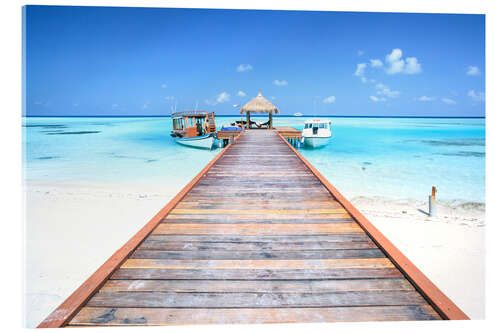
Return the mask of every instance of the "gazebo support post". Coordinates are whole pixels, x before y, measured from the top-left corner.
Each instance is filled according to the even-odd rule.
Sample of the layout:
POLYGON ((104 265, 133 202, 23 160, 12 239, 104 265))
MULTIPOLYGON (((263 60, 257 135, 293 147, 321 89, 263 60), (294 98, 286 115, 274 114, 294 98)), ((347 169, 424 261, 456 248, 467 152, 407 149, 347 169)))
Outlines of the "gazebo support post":
POLYGON ((248 110, 246 113, 246 121, 247 119, 246 128, 249 129, 250 127, 250 113, 248 110))
POLYGON ((269 120, 268 129, 272 129, 273 127, 273 118, 272 111, 270 111, 269 114, 269 120))

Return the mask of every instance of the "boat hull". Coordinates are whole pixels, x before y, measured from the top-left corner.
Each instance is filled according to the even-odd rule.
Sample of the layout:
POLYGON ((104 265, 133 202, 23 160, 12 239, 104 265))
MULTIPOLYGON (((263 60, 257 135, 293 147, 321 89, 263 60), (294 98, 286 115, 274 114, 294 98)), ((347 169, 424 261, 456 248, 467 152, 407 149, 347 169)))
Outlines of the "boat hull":
POLYGON ((176 138, 175 141, 180 144, 183 145, 198 148, 207 149, 211 149, 214 143, 215 139, 214 135, 208 134, 210 135, 198 136, 200 137, 184 138, 176 138))
POLYGON ((331 138, 332 137, 304 137, 304 145, 307 146, 315 148, 324 146, 328 144, 331 138))

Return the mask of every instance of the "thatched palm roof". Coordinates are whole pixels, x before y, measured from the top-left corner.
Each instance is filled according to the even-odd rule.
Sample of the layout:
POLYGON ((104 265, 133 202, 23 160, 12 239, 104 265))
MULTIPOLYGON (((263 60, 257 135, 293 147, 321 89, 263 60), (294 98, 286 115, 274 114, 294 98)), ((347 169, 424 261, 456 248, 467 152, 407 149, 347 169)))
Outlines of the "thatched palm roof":
POLYGON ((277 115, 279 112, 278 108, 274 105, 268 100, 262 96, 262 95, 260 90, 258 96, 251 100, 243 106, 240 110, 240 114, 242 114, 247 111, 251 112, 264 113, 275 112, 277 115))

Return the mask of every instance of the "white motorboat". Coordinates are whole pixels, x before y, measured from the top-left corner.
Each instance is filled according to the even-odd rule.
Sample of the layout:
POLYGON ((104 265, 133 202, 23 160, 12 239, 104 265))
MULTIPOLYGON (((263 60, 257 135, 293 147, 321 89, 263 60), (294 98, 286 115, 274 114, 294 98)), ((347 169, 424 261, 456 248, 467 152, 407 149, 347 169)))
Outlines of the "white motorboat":
POLYGON ((316 119, 305 120, 304 130, 303 128, 301 142, 305 145, 311 147, 320 147, 326 145, 332 137, 331 130, 331 124, 330 120, 316 119))
POLYGON ((196 111, 185 111, 172 114, 173 128, 171 135, 177 143, 188 146, 199 148, 211 149, 216 138, 216 130, 214 116, 214 112, 196 111))
POLYGON ((298 117, 303 116, 303 114, 299 112, 295 113, 294 112, 294 116, 298 117))

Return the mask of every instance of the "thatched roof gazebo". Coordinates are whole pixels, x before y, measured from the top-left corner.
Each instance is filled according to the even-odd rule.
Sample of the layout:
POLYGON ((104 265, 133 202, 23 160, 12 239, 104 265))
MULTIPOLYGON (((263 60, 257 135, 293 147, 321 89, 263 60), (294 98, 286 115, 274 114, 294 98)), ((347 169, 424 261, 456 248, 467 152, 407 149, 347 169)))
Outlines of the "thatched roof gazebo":
POLYGON ((246 113, 246 120, 247 118, 246 127, 247 129, 250 128, 250 112, 259 113, 269 113, 269 120, 267 123, 267 129, 273 129, 272 120, 272 116, 273 112, 279 114, 279 109, 268 100, 262 96, 260 89, 258 96, 254 98, 244 105, 240 110, 240 114, 246 113))

